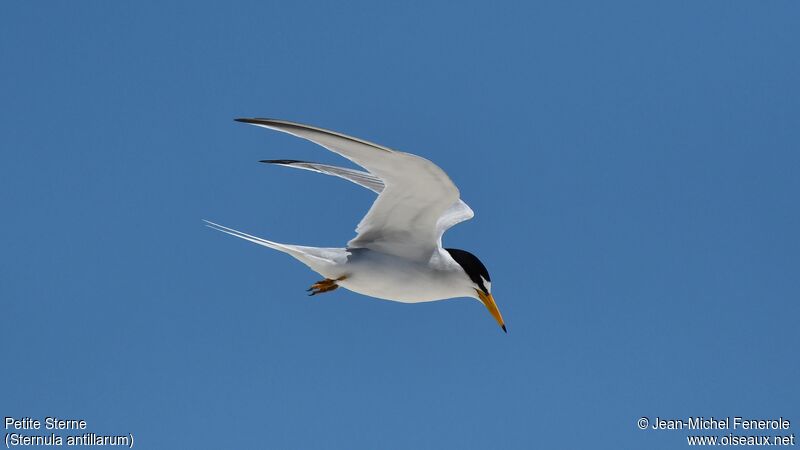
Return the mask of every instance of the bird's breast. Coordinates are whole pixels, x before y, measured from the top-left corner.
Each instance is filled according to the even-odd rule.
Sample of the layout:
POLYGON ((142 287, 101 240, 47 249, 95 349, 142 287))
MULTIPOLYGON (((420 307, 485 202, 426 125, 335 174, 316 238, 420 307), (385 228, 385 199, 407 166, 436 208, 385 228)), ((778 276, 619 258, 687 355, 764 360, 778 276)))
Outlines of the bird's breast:
POLYGON ((427 262, 414 261, 365 249, 351 249, 347 263, 342 269, 347 278, 337 283, 343 287, 357 293, 382 299, 408 303, 434 301, 457 297, 469 296, 469 292, 463 289, 462 275, 451 268, 436 267, 427 262))

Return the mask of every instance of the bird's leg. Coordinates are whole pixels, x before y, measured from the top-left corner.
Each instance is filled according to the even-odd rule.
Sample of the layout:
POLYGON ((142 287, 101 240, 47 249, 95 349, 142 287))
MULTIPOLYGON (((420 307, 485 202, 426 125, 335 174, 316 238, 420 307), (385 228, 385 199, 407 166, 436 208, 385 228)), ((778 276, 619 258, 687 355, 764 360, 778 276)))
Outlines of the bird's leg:
POLYGON ((315 296, 313 295, 329 292, 335 290, 340 286, 335 282, 346 279, 346 276, 343 276, 336 279, 325 279, 315 283, 306 291, 312 292, 308 296, 315 296))
POLYGON ((331 279, 325 279, 314 283, 309 289, 308 287, 307 291, 328 290, 332 287, 331 286, 335 284, 335 281, 331 279))
POLYGON ((309 296, 313 296, 319 294, 329 292, 334 290, 338 288, 339 287, 337 284, 333 283, 334 284, 329 284, 325 286, 319 287, 314 288, 309 295, 309 296))

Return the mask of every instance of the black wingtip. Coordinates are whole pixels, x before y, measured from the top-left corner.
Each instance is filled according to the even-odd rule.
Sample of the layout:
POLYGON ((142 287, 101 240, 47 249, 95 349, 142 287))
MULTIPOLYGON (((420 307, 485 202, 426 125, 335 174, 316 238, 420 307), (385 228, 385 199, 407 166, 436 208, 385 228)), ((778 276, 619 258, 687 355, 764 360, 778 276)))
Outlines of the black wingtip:
POLYGON ((235 118, 234 121, 239 122, 251 124, 266 124, 270 122, 274 122, 274 119, 266 118, 235 118))
POLYGON ((283 159, 281 160, 260 160, 259 162, 263 163, 272 164, 291 164, 302 163, 305 161, 295 160, 283 159))
POLYGON ((243 123, 261 125, 265 125, 267 121, 268 123, 271 119, 258 118, 235 118, 234 121, 243 123))
POLYGON ((501 325, 502 330, 507 334, 507 329, 504 323, 503 325, 501 325))

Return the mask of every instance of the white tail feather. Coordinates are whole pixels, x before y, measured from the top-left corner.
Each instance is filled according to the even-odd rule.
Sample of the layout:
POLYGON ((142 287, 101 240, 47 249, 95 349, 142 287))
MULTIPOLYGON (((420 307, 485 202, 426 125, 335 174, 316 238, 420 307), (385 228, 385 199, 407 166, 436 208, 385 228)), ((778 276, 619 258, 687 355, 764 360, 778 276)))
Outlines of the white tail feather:
POLYGON ((287 253, 297 252, 291 245, 282 244, 270 241, 236 230, 215 223, 204 219, 204 221, 208 227, 239 238, 270 248, 287 253))
POLYGON ((347 253, 345 249, 335 248, 320 248, 277 243, 272 241, 267 240, 236 230, 215 223, 207 220, 203 220, 209 228, 273 249, 289 254, 315 271, 326 276, 330 268, 339 264, 343 264, 347 257, 347 253))

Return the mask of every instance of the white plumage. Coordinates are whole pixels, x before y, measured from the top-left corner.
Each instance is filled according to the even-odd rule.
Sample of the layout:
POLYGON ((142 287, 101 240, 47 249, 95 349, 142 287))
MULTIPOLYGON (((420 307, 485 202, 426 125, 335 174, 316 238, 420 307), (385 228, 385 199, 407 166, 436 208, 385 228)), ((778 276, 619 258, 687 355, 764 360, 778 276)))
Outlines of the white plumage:
POLYGON ((321 283, 332 288, 318 292, 325 292, 340 286, 357 293, 388 300, 410 303, 440 300, 457 297, 471 297, 480 300, 487 307, 505 331, 505 327, 490 291, 491 285, 487 271, 477 258, 465 251, 442 248, 442 234, 452 226, 473 217, 474 213, 459 197, 459 191, 444 171, 427 159, 331 131, 287 121, 268 119, 236 119, 242 122, 287 133, 316 143, 364 168, 367 172, 315 163, 290 160, 268 160, 264 162, 336 176, 360 185, 379 194, 371 208, 356 228, 357 236, 349 241, 346 248, 321 248, 275 243, 206 220, 210 227, 226 233, 291 255, 325 278, 321 283))

